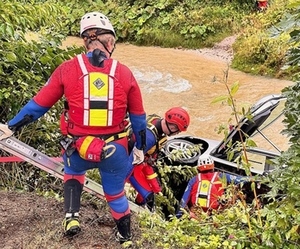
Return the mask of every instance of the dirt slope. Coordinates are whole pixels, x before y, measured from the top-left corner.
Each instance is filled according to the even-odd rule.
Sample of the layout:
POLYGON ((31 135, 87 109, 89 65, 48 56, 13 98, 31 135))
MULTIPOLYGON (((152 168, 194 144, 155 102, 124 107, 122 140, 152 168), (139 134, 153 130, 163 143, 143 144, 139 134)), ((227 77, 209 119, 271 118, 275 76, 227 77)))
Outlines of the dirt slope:
MULTIPOLYGON (((82 231, 77 237, 70 239, 63 236, 62 226, 63 212, 63 202, 55 199, 39 196, 33 193, 25 193, 0 191, 0 239, 2 244, 1 249, 89 249, 102 248, 113 249, 121 247, 114 239, 115 224, 110 214, 104 201, 92 200, 88 202, 84 201, 80 210, 82 231)), ((135 217, 133 214, 133 230, 137 238, 139 233, 135 220, 135 217)))

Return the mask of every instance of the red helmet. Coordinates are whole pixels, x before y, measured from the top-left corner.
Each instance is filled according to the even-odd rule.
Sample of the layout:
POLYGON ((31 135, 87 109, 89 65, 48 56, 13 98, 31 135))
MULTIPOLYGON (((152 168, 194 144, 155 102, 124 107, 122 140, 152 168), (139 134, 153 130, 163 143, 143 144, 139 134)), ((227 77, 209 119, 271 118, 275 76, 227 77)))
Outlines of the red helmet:
POLYGON ((178 107, 173 107, 165 113, 165 120, 169 123, 177 125, 178 129, 182 132, 182 131, 186 131, 188 127, 190 122, 190 118, 188 113, 187 112, 187 111, 182 108, 178 107))
POLYGON ((197 167, 200 172, 212 170, 214 169, 214 162, 212 158, 208 155, 201 155, 198 160, 198 164, 197 164, 198 166, 197 167))

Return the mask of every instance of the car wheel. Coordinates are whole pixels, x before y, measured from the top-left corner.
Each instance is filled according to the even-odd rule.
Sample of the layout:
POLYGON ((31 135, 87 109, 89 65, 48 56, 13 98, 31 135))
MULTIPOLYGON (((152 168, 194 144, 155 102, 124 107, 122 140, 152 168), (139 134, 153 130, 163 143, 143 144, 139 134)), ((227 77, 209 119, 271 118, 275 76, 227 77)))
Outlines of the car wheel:
POLYGON ((190 164, 196 163, 201 153, 200 152, 195 150, 195 144, 191 142, 187 141, 183 139, 172 139, 167 141, 165 145, 163 150, 166 155, 167 156, 168 156, 171 161, 174 161, 179 163, 190 164), (176 157, 177 158, 173 159, 173 155, 175 155, 176 153, 176 157))

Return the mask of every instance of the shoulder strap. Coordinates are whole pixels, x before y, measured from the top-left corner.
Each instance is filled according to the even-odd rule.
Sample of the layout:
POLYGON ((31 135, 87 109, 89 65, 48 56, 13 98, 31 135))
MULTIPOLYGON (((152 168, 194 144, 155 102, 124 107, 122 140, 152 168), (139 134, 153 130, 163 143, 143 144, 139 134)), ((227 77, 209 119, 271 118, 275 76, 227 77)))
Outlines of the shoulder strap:
MULTIPOLYGON (((85 65, 82 55, 83 54, 79 54, 78 56, 77 54, 77 57, 81 70, 83 74, 84 75, 88 74, 88 72, 85 65)), ((114 77, 116 69, 117 64, 117 60, 112 59, 112 64, 109 75, 113 77, 114 77)))
POLYGON ((152 124, 153 120, 158 119, 162 118, 161 117, 155 114, 151 114, 149 115, 148 116, 146 120, 147 122, 147 127, 155 136, 157 140, 158 136, 158 132, 157 129, 153 123, 152 124))

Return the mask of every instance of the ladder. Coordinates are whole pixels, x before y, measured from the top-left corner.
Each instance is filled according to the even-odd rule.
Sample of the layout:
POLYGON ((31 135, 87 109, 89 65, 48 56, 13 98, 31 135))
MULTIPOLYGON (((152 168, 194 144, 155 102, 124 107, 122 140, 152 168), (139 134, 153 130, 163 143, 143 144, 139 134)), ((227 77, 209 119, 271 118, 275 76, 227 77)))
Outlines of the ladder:
MULTIPOLYGON (((28 162, 41 169, 58 178, 63 179, 63 170, 64 172, 63 164, 56 160, 46 155, 26 144, 16 138, 12 136, 12 132, 6 127, 8 126, 0 123, 0 149, 1 149, 28 162)), ((96 182, 86 177, 85 179, 83 190, 101 199, 105 199, 104 192, 102 186, 96 182)), ((134 212, 138 213, 148 210, 142 207, 141 207, 130 201, 129 202, 130 209, 134 212)))

